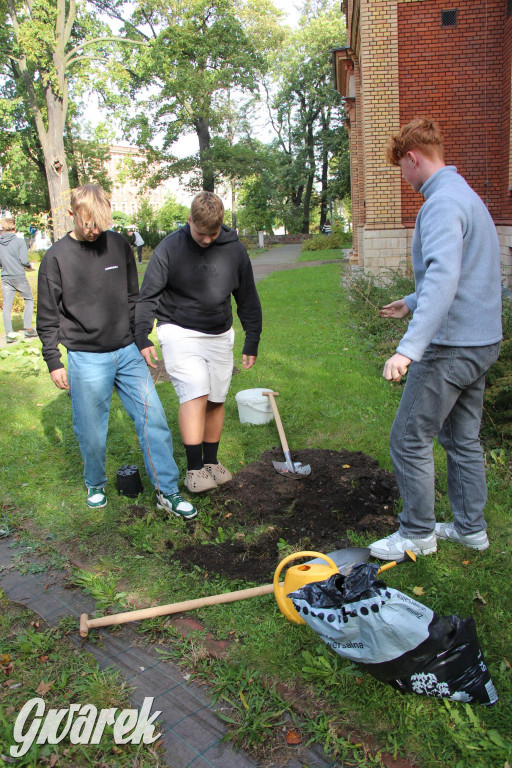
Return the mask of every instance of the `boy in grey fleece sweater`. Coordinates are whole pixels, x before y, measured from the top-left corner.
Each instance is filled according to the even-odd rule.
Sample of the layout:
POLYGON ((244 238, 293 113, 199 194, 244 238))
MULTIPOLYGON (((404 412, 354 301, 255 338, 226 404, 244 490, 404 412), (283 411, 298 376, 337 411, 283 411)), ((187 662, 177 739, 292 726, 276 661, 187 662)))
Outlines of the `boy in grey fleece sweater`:
POLYGON ((0 262, 3 302, 3 318, 7 344, 16 341, 17 335, 13 331, 11 314, 14 301, 17 291, 24 300, 24 322, 25 336, 29 338, 38 336, 32 325, 32 319, 34 304, 32 292, 25 274, 25 269, 31 270, 32 266, 28 259, 27 247, 24 240, 15 235, 15 220, 11 218, 5 218, 0 221, 0 262))
POLYGON ((391 138, 388 148, 388 162, 401 167, 403 178, 426 199, 417 217, 412 247, 412 255, 416 292, 383 307, 378 313, 384 318, 401 318, 412 312, 412 318, 395 354, 385 363, 383 374, 385 379, 397 382, 408 372, 403 395, 390 433, 390 453, 402 500, 399 531, 371 545, 371 555, 387 561, 402 557, 406 549, 425 555, 437 551, 437 538, 448 539, 477 550, 486 549, 489 545, 483 512, 487 498, 485 467, 479 436, 486 373, 498 356, 502 337, 500 259, 498 238, 494 224, 484 203, 452 166, 445 166, 442 135, 436 123, 418 117, 391 138), (434 466, 432 448, 435 436, 447 454, 447 480, 453 523, 435 523, 434 466))

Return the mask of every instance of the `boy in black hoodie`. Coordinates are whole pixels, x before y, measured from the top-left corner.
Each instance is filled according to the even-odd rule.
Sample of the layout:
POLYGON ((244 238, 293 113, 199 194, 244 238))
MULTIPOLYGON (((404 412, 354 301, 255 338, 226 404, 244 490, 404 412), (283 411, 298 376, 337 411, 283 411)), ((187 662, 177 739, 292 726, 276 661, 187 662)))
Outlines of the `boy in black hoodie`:
POLYGON ((172 439, 163 409, 145 363, 134 343, 133 331, 135 302, 138 294, 137 268, 130 246, 123 236, 107 229, 111 223, 110 201, 102 188, 95 185, 86 185, 73 190, 71 199, 74 228, 47 251, 41 263, 38 286, 37 330, 43 345, 42 352, 53 382, 59 389, 70 390, 74 429, 84 462, 85 483, 88 490, 87 505, 91 508, 105 507, 106 503, 105 487, 107 480, 105 472, 106 444, 110 403, 114 387, 134 423, 144 458, 146 471, 157 492, 157 507, 187 520, 197 516, 197 510, 178 493, 178 470, 173 457, 172 439), (68 373, 61 360, 60 344, 67 348, 68 373))
POLYGON ((262 323, 261 307, 254 280, 250 259, 236 232, 223 225, 224 207, 219 197, 211 192, 201 192, 193 199, 188 223, 164 239, 153 253, 147 268, 136 307, 135 324, 136 343, 149 367, 155 367, 156 351, 148 335, 152 332, 155 316, 157 320, 157 334, 165 365, 180 401, 178 417, 180 430, 187 455, 186 487, 193 492, 209 490, 231 479, 231 474, 218 460, 217 453, 224 421, 224 404, 232 377, 234 332, 232 326, 231 294, 235 298, 238 314, 246 335, 243 350, 243 369, 249 369, 256 361, 262 323))

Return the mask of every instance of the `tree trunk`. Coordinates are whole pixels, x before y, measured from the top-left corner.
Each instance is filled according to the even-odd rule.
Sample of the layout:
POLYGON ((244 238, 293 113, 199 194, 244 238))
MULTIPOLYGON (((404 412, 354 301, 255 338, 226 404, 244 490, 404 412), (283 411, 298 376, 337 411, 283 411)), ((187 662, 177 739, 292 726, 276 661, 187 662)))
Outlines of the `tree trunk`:
POLYGON ((51 208, 51 214, 54 237, 55 241, 64 236, 70 227, 70 220, 68 211, 70 204, 69 176, 64 143, 64 132, 66 116, 66 101, 56 95, 49 86, 46 93, 46 97, 48 121, 48 127, 42 144, 51 208))
POLYGON ((322 156, 321 186, 321 195, 320 218, 320 230, 322 233, 322 229, 328 217, 327 214, 327 195, 328 173, 328 151, 324 149, 322 156))
POLYGON ((303 221, 302 234, 309 234, 309 223, 311 198, 313 189, 316 166, 315 166, 314 143, 313 129, 312 124, 309 124, 307 131, 307 152, 309 163, 309 169, 303 201, 303 221))
POLYGON ((199 143, 200 164, 202 175, 202 181, 203 191, 215 192, 214 174, 211 162, 210 151, 210 138, 209 123, 207 119, 201 118, 195 118, 194 123, 199 143))

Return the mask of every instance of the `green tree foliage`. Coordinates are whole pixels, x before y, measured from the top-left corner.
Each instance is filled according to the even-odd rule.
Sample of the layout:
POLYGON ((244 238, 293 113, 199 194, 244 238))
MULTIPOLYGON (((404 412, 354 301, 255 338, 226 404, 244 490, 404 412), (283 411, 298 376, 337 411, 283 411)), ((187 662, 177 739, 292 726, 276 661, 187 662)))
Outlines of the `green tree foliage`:
POLYGON ((93 183, 100 184, 106 191, 111 192, 112 182, 108 175, 107 164, 110 158, 109 148, 114 139, 113 133, 103 123, 93 128, 88 126, 84 131, 84 127, 74 122, 67 126, 65 137, 65 145, 68 158, 70 183, 72 187, 78 186, 87 183, 93 183))
POLYGON ((348 151, 348 143, 343 126, 344 112, 341 97, 333 88, 331 50, 343 44, 346 34, 338 3, 331 0, 309 0, 305 3, 299 29, 287 37, 287 45, 277 53, 273 69, 278 91, 269 86, 268 95, 271 122, 277 138, 277 143, 286 161, 282 170, 282 181, 290 208, 290 225, 296 231, 309 232, 311 206, 321 204, 320 226, 325 221, 327 201, 334 192, 338 195, 343 193, 340 177, 348 185, 347 163, 340 160, 348 151), (328 172, 333 157, 338 158, 335 168, 342 171, 331 180, 328 172), (317 191, 316 181, 320 181, 320 192, 317 191))
POLYGON ((68 223, 67 210, 69 203, 69 167, 64 138, 70 103, 70 94, 81 78, 90 82, 94 79, 94 65, 104 65, 117 39, 111 36, 108 26, 100 21, 97 12, 91 12, 85 2, 77 5, 76 0, 0 0, 0 110, 10 118, 4 127, 10 135, 10 147, 14 148, 17 140, 11 135, 18 132, 36 165, 45 174, 55 239, 65 234, 68 223))
POLYGON ((177 202, 176 198, 172 195, 168 195, 162 207, 157 211, 155 219, 158 230, 165 232, 170 232, 183 225, 187 222, 190 211, 188 207, 177 202))
POLYGON ((224 134, 228 100, 233 93, 241 101, 244 95, 254 93, 257 87, 257 78, 267 69, 265 51, 277 45, 283 34, 278 24, 279 13, 268 0, 191 0, 186 3, 176 0, 162 4, 156 0, 138 0, 131 21, 147 41, 147 45, 134 51, 129 66, 133 68, 133 90, 139 94, 138 116, 128 126, 137 137, 138 146, 150 148, 159 135, 162 140, 163 151, 160 156, 166 160, 169 175, 200 168, 200 188, 213 191, 215 187, 217 155, 211 140, 224 134), (180 162, 173 154, 173 146, 179 137, 193 132, 197 136, 199 153, 180 162), (144 88, 150 91, 143 96, 144 88))

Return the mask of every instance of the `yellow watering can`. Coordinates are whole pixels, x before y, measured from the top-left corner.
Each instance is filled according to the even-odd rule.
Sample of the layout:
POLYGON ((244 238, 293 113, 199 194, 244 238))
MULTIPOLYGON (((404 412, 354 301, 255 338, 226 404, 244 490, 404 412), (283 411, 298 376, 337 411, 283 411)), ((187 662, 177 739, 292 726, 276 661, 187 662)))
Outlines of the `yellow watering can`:
POLYGON ((339 570, 334 561, 327 555, 312 551, 301 551, 285 557, 278 566, 274 574, 273 583, 274 594, 279 608, 283 615, 292 622, 299 624, 305 624, 304 620, 298 614, 291 599, 285 596, 309 583, 324 581, 334 574, 338 574, 339 570), (283 583, 278 582, 282 570, 291 560, 308 557, 323 559, 326 563, 313 562, 292 566, 287 570, 283 583))

